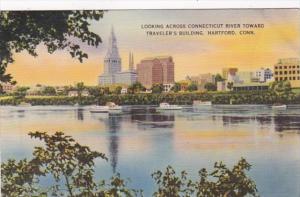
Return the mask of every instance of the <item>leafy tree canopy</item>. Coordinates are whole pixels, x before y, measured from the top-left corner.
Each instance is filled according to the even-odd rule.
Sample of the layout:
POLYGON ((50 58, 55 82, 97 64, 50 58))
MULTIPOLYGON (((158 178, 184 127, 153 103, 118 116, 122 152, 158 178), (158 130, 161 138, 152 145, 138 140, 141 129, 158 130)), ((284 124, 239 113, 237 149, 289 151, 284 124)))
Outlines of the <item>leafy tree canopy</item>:
POLYGON ((181 84, 179 83, 175 83, 173 87, 170 89, 175 92, 179 92, 181 89, 181 84))
POLYGON ((47 96, 52 95, 56 95, 56 91, 54 87, 50 86, 46 86, 42 91, 43 96, 44 95, 49 95, 47 96))
POLYGON ((17 12, 12 11, 0 12, 0 82, 12 82, 12 76, 6 73, 7 66, 14 61, 13 54, 19 52, 26 51, 33 56, 38 56, 36 49, 38 45, 43 44, 47 49, 50 54, 58 50, 66 49, 73 58, 77 58, 81 63, 84 58, 88 58, 88 55, 82 51, 77 41, 80 41, 88 45, 97 47, 101 42, 101 37, 89 29, 91 20, 98 20, 103 17, 103 11, 25 11, 19 11, 17 12))
POLYGON ((159 94, 163 92, 163 84, 153 84, 151 90, 152 88, 152 93, 157 94, 159 94))
POLYGON ((215 81, 216 83, 220 81, 224 81, 225 80, 220 74, 216 74, 215 79, 215 81))
POLYGON ((134 93, 138 93, 142 91, 145 91, 146 89, 140 82, 136 82, 134 83, 128 87, 128 92, 133 94, 134 93))
POLYGON ((206 90, 211 91, 216 91, 217 90, 217 86, 213 83, 208 82, 208 83, 205 84, 204 87, 206 90))
MULTIPOLYGON (((45 196, 91 197, 127 197, 142 196, 142 190, 129 189, 127 181, 122 179, 118 173, 108 181, 96 181, 94 172, 95 164, 94 160, 98 158, 107 160, 106 156, 102 153, 96 151, 92 151, 89 147, 81 145, 75 141, 72 137, 60 132, 50 135, 44 132, 32 132, 28 134, 33 138, 41 140, 45 144, 34 148, 33 157, 31 160, 25 159, 18 161, 11 159, 1 164, 1 194, 5 197, 32 196, 40 197, 45 196), (55 180, 50 181, 51 185, 44 189, 39 183, 41 175, 51 177, 55 180)), ((251 166, 243 157, 233 168, 229 168, 222 162, 216 162, 211 173, 204 168, 199 171, 199 176, 197 180, 193 180, 189 178, 187 172, 183 171, 178 175, 172 167, 168 166, 165 171, 158 170, 152 174, 155 184, 154 197, 184 197, 188 196, 193 197, 243 197, 250 196, 254 197, 258 196, 258 192, 255 183, 247 174, 251 166)))
POLYGON ((192 92, 193 91, 197 91, 198 89, 198 87, 196 83, 191 83, 187 88, 188 91, 192 92))

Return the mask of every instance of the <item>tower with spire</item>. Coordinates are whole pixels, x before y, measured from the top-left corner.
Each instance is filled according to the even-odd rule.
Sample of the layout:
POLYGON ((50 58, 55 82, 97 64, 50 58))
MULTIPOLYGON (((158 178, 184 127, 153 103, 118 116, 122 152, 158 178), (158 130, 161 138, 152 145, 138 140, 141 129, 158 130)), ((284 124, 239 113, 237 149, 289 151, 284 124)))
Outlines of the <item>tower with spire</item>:
POLYGON ((123 84, 125 84, 129 85, 135 82, 137 77, 136 78, 136 73, 134 67, 133 53, 129 52, 129 67, 128 71, 124 71, 122 72, 121 58, 119 54, 117 43, 117 40, 115 34, 114 29, 112 26, 109 39, 107 52, 104 59, 104 69, 103 74, 99 76, 99 85, 123 84))
POLYGON ((119 72, 121 72, 121 58, 120 58, 117 44, 117 40, 114 31, 113 27, 111 30, 111 35, 110 35, 108 48, 104 61, 104 74, 106 75, 110 75, 115 74, 119 72))

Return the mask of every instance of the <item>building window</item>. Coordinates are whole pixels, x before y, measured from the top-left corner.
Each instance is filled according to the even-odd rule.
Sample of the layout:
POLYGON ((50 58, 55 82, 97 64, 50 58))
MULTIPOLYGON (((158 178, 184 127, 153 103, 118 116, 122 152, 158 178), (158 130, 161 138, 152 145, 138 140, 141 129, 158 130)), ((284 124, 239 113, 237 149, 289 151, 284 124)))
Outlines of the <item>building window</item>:
POLYGON ((275 75, 279 74, 277 73, 279 72, 275 71, 275 75))
POLYGON ((287 69, 287 66, 284 66, 284 69, 287 69))
POLYGON ((287 74, 287 71, 284 71, 284 74, 287 74))
POLYGON ((275 69, 278 69, 277 65, 276 67, 275 65, 275 69))
POLYGON ((292 80, 292 77, 289 77, 289 80, 292 80))
POLYGON ((279 69, 282 69, 282 66, 279 66, 279 69))
POLYGON ((280 81, 282 81, 282 77, 280 77, 280 81))
POLYGON ((275 77, 275 81, 278 81, 278 79, 279 78, 275 77))
POLYGON ((293 80, 296 80, 296 77, 293 77, 293 80))
POLYGON ((297 71, 293 71, 293 74, 297 73, 295 72, 297 71))

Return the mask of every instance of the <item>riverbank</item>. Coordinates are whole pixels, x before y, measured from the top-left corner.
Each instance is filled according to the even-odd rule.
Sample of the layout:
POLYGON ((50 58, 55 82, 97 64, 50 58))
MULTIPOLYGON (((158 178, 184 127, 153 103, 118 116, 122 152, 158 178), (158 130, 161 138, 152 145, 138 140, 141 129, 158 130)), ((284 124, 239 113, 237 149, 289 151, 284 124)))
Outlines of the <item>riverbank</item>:
POLYGON ((91 105, 96 104, 103 105, 107 102, 114 102, 120 105, 156 105, 162 102, 167 102, 171 104, 186 105, 191 105, 195 99, 196 100, 210 101, 214 104, 272 104, 277 102, 280 100, 287 104, 300 104, 300 94, 288 97, 279 97, 271 91, 260 92, 262 91, 251 92, 203 92, 181 93, 174 93, 152 94, 116 94, 104 95, 97 97, 90 96, 84 97, 53 96, 27 96, 21 99, 17 99, 11 96, 0 97, 0 105, 17 105, 23 102, 28 103, 32 105, 72 105, 76 104, 85 105, 91 105))

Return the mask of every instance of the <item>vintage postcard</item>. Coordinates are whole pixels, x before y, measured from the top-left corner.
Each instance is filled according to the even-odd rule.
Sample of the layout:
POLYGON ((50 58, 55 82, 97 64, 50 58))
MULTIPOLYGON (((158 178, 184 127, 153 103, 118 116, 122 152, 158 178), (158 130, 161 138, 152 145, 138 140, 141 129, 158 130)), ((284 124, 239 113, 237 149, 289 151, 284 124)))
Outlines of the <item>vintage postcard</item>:
POLYGON ((153 196, 158 197, 241 197, 252 196, 275 197, 300 197, 300 9, 215 9, 183 10, 131 10, 17 11, 0 11, 0 122, 1 144, 1 193, 3 197, 40 197, 44 196, 93 197, 153 196))

